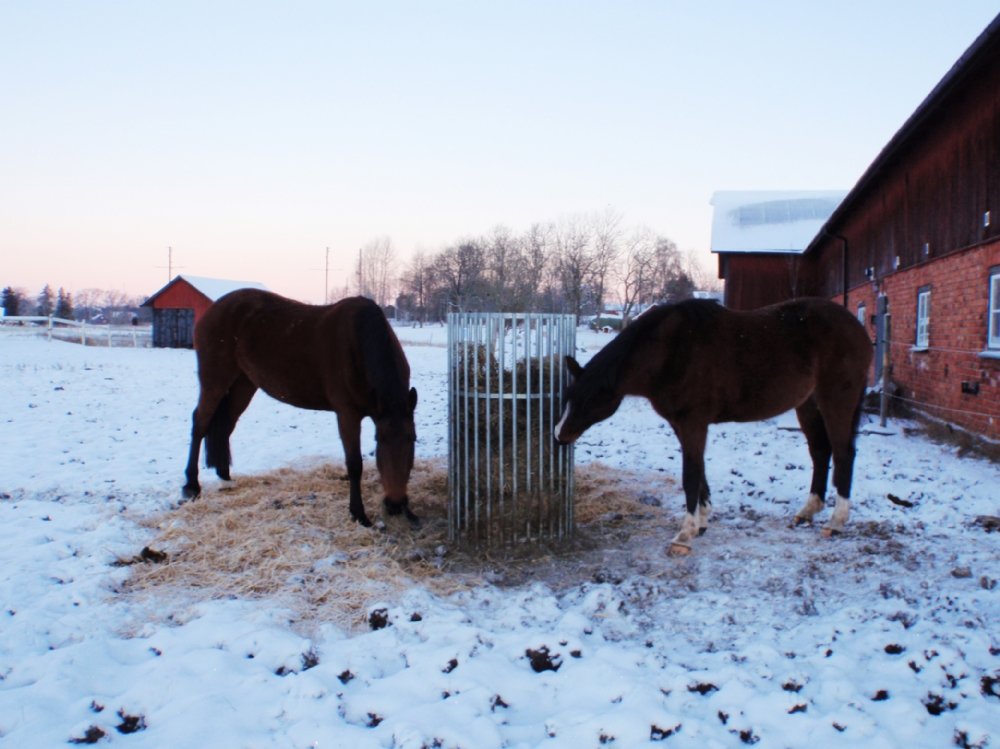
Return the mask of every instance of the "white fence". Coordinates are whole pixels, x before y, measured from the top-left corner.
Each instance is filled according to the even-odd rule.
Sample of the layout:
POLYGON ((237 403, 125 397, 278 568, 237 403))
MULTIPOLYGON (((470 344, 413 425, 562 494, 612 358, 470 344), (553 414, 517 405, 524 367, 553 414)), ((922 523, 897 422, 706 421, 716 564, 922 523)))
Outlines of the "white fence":
POLYGON ((127 325, 123 326, 105 325, 96 325, 85 322, 45 316, 0 316, 0 326, 7 328, 16 326, 35 335, 44 335, 49 340, 57 340, 93 346, 148 348, 152 346, 152 331, 149 325, 127 325), (44 332, 37 330, 43 326, 44 332))

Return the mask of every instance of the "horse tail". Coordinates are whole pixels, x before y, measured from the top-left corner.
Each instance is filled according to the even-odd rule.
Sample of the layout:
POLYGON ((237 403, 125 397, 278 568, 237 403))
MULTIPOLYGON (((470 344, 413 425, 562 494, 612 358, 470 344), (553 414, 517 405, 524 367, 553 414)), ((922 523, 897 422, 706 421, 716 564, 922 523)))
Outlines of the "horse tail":
POLYGON ((373 302, 367 301, 356 313, 355 322, 368 380, 383 409, 393 411, 404 408, 406 400, 406 380, 397 357, 398 342, 381 308, 373 302))
POLYGON ((231 416, 231 398, 228 391, 218 405, 212 417, 204 439, 206 451, 206 467, 227 470, 232 463, 229 440, 234 427, 231 416))
POLYGON ((855 439, 859 431, 860 422, 863 410, 866 392, 866 387, 861 393, 852 418, 852 427, 851 431, 852 439, 855 439))

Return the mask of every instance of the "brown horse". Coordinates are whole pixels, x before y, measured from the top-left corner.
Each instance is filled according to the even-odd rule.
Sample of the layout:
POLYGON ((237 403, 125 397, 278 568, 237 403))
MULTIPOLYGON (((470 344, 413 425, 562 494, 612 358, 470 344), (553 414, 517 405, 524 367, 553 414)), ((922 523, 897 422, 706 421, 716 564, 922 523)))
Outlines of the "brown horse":
POLYGON ((305 305, 262 290, 242 289, 223 296, 208 309, 196 327, 194 336, 201 393, 193 418, 192 439, 183 495, 191 499, 199 495, 198 464, 200 442, 206 440, 206 466, 215 468, 219 477, 228 481, 231 462, 229 440, 237 421, 259 388, 277 400, 301 408, 336 412, 350 483, 350 515, 363 526, 371 526, 361 499, 362 459, 360 437, 362 419, 370 416, 376 425, 376 461, 386 496, 384 502, 388 514, 404 513, 413 526, 420 522, 408 506, 407 485, 414 459, 416 390, 409 388, 410 369, 402 349, 382 311, 374 302, 357 296, 328 306, 305 305))
POLYGON ((821 533, 826 537, 840 532, 847 521, 855 450, 854 440, 873 347, 861 323, 845 308, 827 300, 810 298, 791 301, 750 312, 731 311, 709 300, 692 300, 653 308, 638 318, 582 368, 571 356, 565 360, 574 381, 566 391, 564 412, 554 431, 557 442, 572 442, 593 424, 613 415, 626 394, 647 397, 657 413, 671 424, 681 444, 683 457, 682 479, 687 511, 681 530, 671 542, 671 553, 688 554, 695 536, 706 532, 711 506, 704 468, 704 453, 709 423, 760 421, 795 408, 813 461, 812 483, 807 502, 795 517, 796 524, 806 522, 823 509, 832 454, 837 495, 835 510, 821 533))

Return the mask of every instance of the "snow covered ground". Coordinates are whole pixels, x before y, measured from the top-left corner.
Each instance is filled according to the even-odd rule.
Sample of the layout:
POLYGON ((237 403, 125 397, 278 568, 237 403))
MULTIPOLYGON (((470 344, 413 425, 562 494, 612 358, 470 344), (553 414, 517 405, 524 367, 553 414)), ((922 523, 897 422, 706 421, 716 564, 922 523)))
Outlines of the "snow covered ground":
MULTIPOLYGON (((1000 746, 1000 632, 1000 537, 975 524, 977 515, 1000 515, 1000 470, 905 433, 860 436, 851 519, 844 537, 824 541, 816 528, 789 529, 788 520, 806 496, 810 463, 802 436, 771 423, 713 426, 706 458, 717 516, 689 558, 666 558, 667 535, 655 547, 624 555, 605 583, 588 583, 556 594, 539 585, 511 590, 487 586, 443 600, 417 588, 386 605, 390 627, 351 636, 328 625, 304 634, 290 621, 291 613, 266 603, 229 600, 177 607, 171 601, 136 602, 115 593, 129 569, 110 566, 116 555, 131 556, 150 538, 135 521, 178 500, 197 390, 194 353, 187 351, 85 348, 2 330, 0 341, 0 747, 56 747, 78 738, 128 747, 590 747, 659 744, 679 747, 1000 746), (890 493, 914 506, 892 504, 890 493)), ((332 415, 293 410, 259 394, 233 434, 234 472, 258 471, 341 453, 332 415)), ((644 401, 631 401, 578 442, 577 459, 680 477, 677 440, 644 401)), ((445 329, 399 329, 419 389, 418 456, 443 455, 446 449, 445 329)), ((587 359, 609 336, 580 331, 581 360, 587 359)), ((680 520, 682 497, 665 491, 661 512, 680 520)), ((375 447, 370 423, 363 433, 365 454, 375 447)))

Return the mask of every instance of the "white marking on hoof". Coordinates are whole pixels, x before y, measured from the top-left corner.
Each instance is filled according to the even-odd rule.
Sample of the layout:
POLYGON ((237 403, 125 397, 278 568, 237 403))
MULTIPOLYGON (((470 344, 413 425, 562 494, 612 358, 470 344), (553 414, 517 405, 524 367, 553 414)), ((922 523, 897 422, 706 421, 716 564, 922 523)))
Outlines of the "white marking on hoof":
POLYGON ((568 403, 560 420, 557 424, 554 429, 554 436, 556 440, 561 442, 560 434, 563 426, 568 418, 570 413, 570 406, 568 403))
POLYGON ((710 501, 705 501, 707 502, 699 504, 697 515, 697 520, 699 535, 702 535, 707 529, 709 524, 709 520, 712 510, 712 505, 710 501))
POLYGON ((797 525, 811 521, 814 515, 823 510, 825 506, 823 498, 816 494, 810 493, 806 503, 795 515, 795 525, 797 525))
POLYGON ((823 528, 822 533, 823 537, 829 537, 836 533, 840 533, 848 520, 850 505, 848 499, 842 497, 838 494, 836 500, 836 504, 834 510, 830 519, 823 528))
POLYGON ((672 540, 670 547, 670 553, 674 554, 683 555, 689 553, 693 542, 698 534, 698 524, 695 515, 690 513, 686 513, 680 530, 672 540))
POLYGON ((691 551, 691 547, 681 544, 675 543, 671 543, 669 550, 669 554, 676 556, 684 556, 689 555, 691 551))

